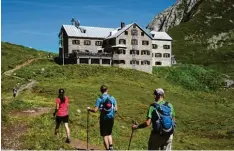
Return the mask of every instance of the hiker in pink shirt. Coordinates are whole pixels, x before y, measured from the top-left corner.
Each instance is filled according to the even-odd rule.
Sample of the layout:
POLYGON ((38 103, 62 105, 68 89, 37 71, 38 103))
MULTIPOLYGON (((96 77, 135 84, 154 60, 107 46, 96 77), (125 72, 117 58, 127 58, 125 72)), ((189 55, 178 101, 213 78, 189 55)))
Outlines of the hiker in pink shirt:
POLYGON ((56 121, 55 134, 56 136, 59 131, 59 127, 62 121, 64 123, 66 131, 67 139, 66 138, 66 143, 70 143, 70 130, 68 126, 69 115, 68 114, 68 106, 69 100, 67 96, 64 96, 64 89, 59 89, 59 95, 57 99, 56 97, 56 106, 55 111, 53 115, 55 116, 56 114, 56 121))

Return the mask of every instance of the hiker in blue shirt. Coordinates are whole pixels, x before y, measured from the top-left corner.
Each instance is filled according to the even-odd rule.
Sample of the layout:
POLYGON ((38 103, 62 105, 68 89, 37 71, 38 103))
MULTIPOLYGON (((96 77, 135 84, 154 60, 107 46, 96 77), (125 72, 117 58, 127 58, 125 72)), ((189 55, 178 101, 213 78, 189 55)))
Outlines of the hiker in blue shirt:
POLYGON ((100 89, 100 90, 102 94, 96 101, 95 108, 91 109, 93 108, 87 107, 88 111, 93 112, 98 112, 96 111, 100 110, 100 135, 103 137, 106 150, 113 150, 112 133, 112 129, 113 129, 115 113, 117 112, 117 103, 114 97, 109 95, 108 92, 108 87, 104 85, 102 85, 100 89))

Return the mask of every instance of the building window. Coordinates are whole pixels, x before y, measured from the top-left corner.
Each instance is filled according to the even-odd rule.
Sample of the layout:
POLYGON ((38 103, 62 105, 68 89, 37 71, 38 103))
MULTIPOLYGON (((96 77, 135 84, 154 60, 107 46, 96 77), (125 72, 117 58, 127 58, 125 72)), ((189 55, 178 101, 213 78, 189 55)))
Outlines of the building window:
POLYGON ((113 63, 116 64, 125 64, 125 60, 113 60, 113 63))
POLYGON ((152 44, 152 48, 155 49, 159 48, 158 47, 158 45, 156 44, 152 44))
POLYGON ((120 64, 125 64, 125 60, 120 60, 120 64))
POLYGON ((131 59, 130 64, 134 64, 139 65, 139 61, 137 60, 132 60, 131 59))
POLYGON ((131 31, 131 35, 133 35, 137 36, 138 34, 138 30, 136 29, 132 29, 131 31))
POLYGON ((130 50, 130 54, 134 54, 139 55, 139 50, 130 50))
POLYGON ((119 44, 126 44, 126 40, 124 39, 119 39, 119 44))
POLYGON ((132 39, 131 42, 132 45, 138 45, 138 40, 136 39, 132 39))
POLYGON ((163 48, 166 49, 170 49, 170 45, 163 45, 163 48))
POLYGON ((110 39, 109 41, 109 45, 115 45, 116 43, 115 39, 110 39))
POLYGON ((146 60, 142 60, 144 61, 141 61, 141 65, 150 65, 150 61, 146 60))
POLYGON ((128 31, 125 31, 125 35, 128 35, 128 31))
POLYGON ((141 53, 141 55, 150 55, 150 51, 148 50, 142 50, 141 53))
POLYGON ((102 41, 96 41, 95 44, 97 46, 102 46, 102 41))
POLYGON ((162 65, 162 63, 160 62, 155 62, 155 65, 162 65))
POLYGON ((153 52, 152 54, 152 58, 154 56, 153 52))
POLYGON ((155 57, 158 57, 156 58, 161 57, 162 57, 162 54, 160 53, 155 53, 155 57))
POLYGON ((163 56, 165 58, 170 58, 170 54, 168 53, 164 53, 163 56))
POLYGON ((72 40, 72 44, 75 45, 80 45, 80 40, 72 40))
POLYGON ((142 43, 142 45, 149 45, 149 41, 143 40, 142 43))
POLYGON ((116 50, 114 51, 116 55, 117 54, 126 54, 126 50, 122 49, 123 50, 116 50))
POLYGON ((133 24, 133 28, 136 28, 136 24, 133 24))
POLYGON ((91 41, 89 40, 84 40, 84 45, 91 45, 91 41))
POLYGON ((141 32, 141 36, 144 36, 144 32, 141 32))

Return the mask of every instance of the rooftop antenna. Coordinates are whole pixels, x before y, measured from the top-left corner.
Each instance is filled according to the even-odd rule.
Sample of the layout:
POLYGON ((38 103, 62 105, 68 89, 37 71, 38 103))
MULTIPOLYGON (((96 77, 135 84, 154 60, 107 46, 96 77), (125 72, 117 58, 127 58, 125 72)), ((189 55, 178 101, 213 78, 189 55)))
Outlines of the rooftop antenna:
POLYGON ((75 25, 75 18, 73 17, 71 21, 71 24, 74 25, 75 25))

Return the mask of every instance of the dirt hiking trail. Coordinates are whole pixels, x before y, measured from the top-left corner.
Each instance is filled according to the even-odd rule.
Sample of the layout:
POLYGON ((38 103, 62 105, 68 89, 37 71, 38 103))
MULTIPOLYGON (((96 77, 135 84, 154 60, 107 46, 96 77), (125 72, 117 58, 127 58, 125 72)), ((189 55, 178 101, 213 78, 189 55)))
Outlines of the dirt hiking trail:
MULTIPOLYGON (((1 148, 4 149, 12 149, 17 150, 22 149, 21 144, 22 146, 22 141, 20 140, 21 136, 23 136, 28 131, 29 125, 25 124, 27 123, 17 123, 10 125, 6 125, 8 126, 2 125, 1 137, 2 135, 1 142, 1 148)), ((46 107, 37 107, 39 108, 26 109, 28 110, 20 111, 12 111, 8 113, 10 117, 38 117, 44 114, 49 113, 51 112, 52 108, 46 107)), ((24 80, 22 79, 25 79, 14 75, 12 75, 15 71, 25 66, 30 64, 35 61, 36 61, 42 58, 35 58, 27 61, 20 65, 18 65, 13 69, 4 72, 4 75, 24 80)), ((69 145, 73 148, 77 150, 87 150, 87 142, 75 138, 71 138, 71 142, 69 145)), ((37 81, 32 79, 29 83, 24 84, 19 87, 16 96, 17 96, 24 90, 33 88, 37 81)), ((89 144, 89 150, 102 150, 105 149, 100 147, 100 146, 89 144)))
POLYGON ((39 58, 33 58, 35 59, 31 59, 27 61, 22 64, 18 65, 13 69, 9 70, 5 72, 4 71, 4 75, 11 76, 13 72, 25 66, 30 64, 35 61, 41 59, 39 58))

